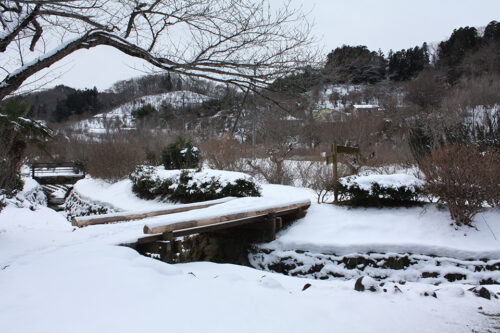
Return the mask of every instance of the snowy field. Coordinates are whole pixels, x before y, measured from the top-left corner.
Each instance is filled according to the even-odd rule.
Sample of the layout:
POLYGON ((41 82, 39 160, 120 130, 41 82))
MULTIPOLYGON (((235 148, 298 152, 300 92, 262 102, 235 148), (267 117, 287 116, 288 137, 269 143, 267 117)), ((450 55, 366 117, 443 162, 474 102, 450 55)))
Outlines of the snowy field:
MULTIPOLYGON (((499 326, 500 300, 479 298, 467 289, 475 286, 456 283, 436 286, 426 283, 386 284, 387 292, 359 292, 354 290, 355 280, 320 280, 292 277, 229 264, 197 263, 171 265, 139 255, 134 250, 116 245, 142 236, 142 226, 158 218, 77 229, 72 227, 63 215, 41 205, 28 202, 22 198, 33 194, 34 183, 28 182, 30 187, 16 202, 12 201, 0 214, 0 321, 3 332, 144 332, 150 330, 178 330, 183 332, 486 332, 499 326), (434 292, 436 297, 424 297, 434 292)), ((267 245, 283 251, 293 249, 342 252, 379 250, 454 256, 458 258, 481 257, 500 258, 500 213, 492 210, 478 216, 476 220, 477 229, 454 229, 446 211, 433 209, 351 209, 312 204, 307 216, 279 234, 277 240, 267 245)), ((125 210, 166 207, 162 202, 140 200, 134 197, 128 180, 113 184, 92 180, 83 180, 75 187, 81 194, 125 210)), ((315 203, 315 195, 310 190, 276 185, 263 185, 263 197, 253 203, 247 198, 237 199, 207 208, 207 212, 228 209, 237 202, 256 205, 257 201, 270 203, 310 199, 315 203)), ((500 286, 487 286, 491 292, 500 293, 500 286)))

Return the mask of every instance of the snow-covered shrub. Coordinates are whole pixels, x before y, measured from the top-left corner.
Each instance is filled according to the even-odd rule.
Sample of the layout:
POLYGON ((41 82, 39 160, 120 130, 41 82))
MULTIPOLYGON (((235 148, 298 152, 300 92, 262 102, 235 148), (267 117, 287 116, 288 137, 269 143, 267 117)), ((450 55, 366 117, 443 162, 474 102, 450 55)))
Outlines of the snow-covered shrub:
POLYGON ((354 206, 373 206, 377 207, 388 206, 405 206, 418 204, 422 193, 421 182, 413 176, 402 174, 396 174, 394 175, 381 175, 353 176, 340 179, 337 185, 340 201, 345 201, 354 206))
POLYGON ((64 210, 67 214, 67 218, 70 222, 73 217, 105 214, 112 213, 116 212, 116 209, 99 202, 88 199, 81 195, 76 191, 72 191, 71 193, 65 201, 64 206, 64 210))
POLYGON ((178 169, 182 169, 197 168, 200 163, 200 158, 199 149, 193 145, 190 141, 182 137, 178 137, 174 143, 170 144, 163 150, 162 155, 162 161, 165 168, 171 170, 178 169))
POLYGON ((211 170, 198 171, 194 170, 164 170, 160 167, 142 166, 138 166, 134 172, 129 175, 133 184, 132 191, 141 198, 146 199, 160 198, 163 200, 186 203, 212 200, 230 196, 239 197, 256 196, 260 196, 260 189, 258 185, 251 177, 241 173, 211 170))
POLYGON ((25 201, 34 207, 41 206, 47 206, 47 197, 43 190, 42 186, 35 180, 27 177, 23 183, 22 190, 21 194, 25 201))

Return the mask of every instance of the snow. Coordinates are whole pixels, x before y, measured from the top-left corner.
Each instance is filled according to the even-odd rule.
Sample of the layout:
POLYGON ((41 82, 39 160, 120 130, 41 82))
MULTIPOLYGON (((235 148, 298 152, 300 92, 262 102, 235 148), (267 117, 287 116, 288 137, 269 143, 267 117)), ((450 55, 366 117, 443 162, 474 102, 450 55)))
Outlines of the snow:
POLYGON ((490 210, 475 217, 475 223, 477 230, 468 227, 464 227, 457 230, 451 226, 448 210, 439 210, 430 205, 425 208, 394 208, 390 209, 366 208, 352 209, 330 205, 312 205, 309 209, 307 216, 299 221, 292 227, 282 232, 277 240, 270 243, 268 247, 283 250, 298 249, 324 253, 346 254, 359 252, 400 253, 413 253, 444 256, 466 259, 473 258, 500 258, 500 212, 496 210, 490 210))
POLYGON ((382 187, 398 187, 405 186, 411 188, 423 185, 423 181, 419 179, 415 176, 407 173, 395 173, 393 174, 369 174, 358 176, 353 176, 341 178, 338 180, 344 185, 350 185, 357 184, 360 189, 366 190, 370 190, 373 183, 378 183, 382 187))
MULTIPOLYGON (((156 212, 165 210, 165 208, 161 209, 154 209, 132 210, 128 210, 125 212, 119 212, 104 214, 100 215, 100 217, 114 217, 118 216, 137 215, 156 212)), ((175 206, 175 208, 188 207, 196 206, 202 204, 218 204, 227 202, 236 199, 233 197, 226 197, 221 199, 206 201, 202 203, 199 202, 187 204, 172 205, 172 203, 166 206, 175 206)), ((77 221, 85 221, 95 219, 95 216, 80 216, 77 221)), ((147 201, 143 204, 147 205, 147 201)))
POLYGON ((132 182, 128 179, 122 180, 115 183, 111 183, 98 179, 87 178, 79 181, 74 185, 74 191, 78 192, 79 195, 89 200, 100 202, 117 210, 132 211, 136 211, 162 209, 173 206, 173 204, 162 202, 158 200, 143 200, 136 197, 132 190, 132 182))
POLYGON ((218 179, 220 183, 223 187, 231 183, 235 183, 237 179, 241 179, 256 182, 252 177, 244 173, 231 171, 219 170, 214 170, 207 168, 200 170, 193 169, 179 170, 167 170, 161 167, 154 168, 153 178, 157 176, 162 179, 166 179, 169 178, 174 179, 178 179, 182 172, 188 172, 189 176, 194 178, 188 182, 188 185, 191 185, 195 183, 200 184, 211 181, 213 179, 218 179))
MULTIPOLYGON (((167 329, 188 332, 461 332, 494 330, 498 323, 490 314, 498 314, 498 300, 489 301, 475 296, 469 291, 470 285, 457 284, 436 286, 424 283, 386 284, 387 292, 354 292, 354 280, 317 280, 287 276, 229 264, 195 263, 171 265, 140 255, 130 248, 118 246, 122 241, 141 235, 145 220, 75 229, 71 227, 62 214, 38 205, 34 210, 9 204, 0 214, 0 321, 4 332, 131 332, 167 329), (422 296, 433 292, 438 298, 422 296), (312 284, 310 288, 301 291, 306 283, 312 284)), ((500 245, 492 239, 491 233, 478 223, 478 229, 452 229, 447 213, 429 208, 423 214, 421 209, 361 209, 353 210, 325 205, 313 204, 305 218, 282 232, 272 246, 284 248, 320 247, 329 250, 396 246, 422 250, 440 247, 459 257, 461 252, 486 253, 498 256, 500 245)), ((130 185, 127 181, 111 184, 86 178, 75 185, 78 191, 94 199, 112 203, 123 208, 146 207, 143 201, 130 197, 130 185)), ((315 196, 309 190, 277 185, 263 185, 263 197, 253 199, 265 201, 269 204, 287 200, 302 200, 315 196)), ((490 210, 483 216, 494 232, 500 235, 499 212, 490 210)), ((243 207, 254 198, 242 198, 230 201, 243 207)), ((499 286, 487 286, 491 292, 500 292, 499 286)), ((35 188, 36 184, 29 182, 26 189, 35 188)))

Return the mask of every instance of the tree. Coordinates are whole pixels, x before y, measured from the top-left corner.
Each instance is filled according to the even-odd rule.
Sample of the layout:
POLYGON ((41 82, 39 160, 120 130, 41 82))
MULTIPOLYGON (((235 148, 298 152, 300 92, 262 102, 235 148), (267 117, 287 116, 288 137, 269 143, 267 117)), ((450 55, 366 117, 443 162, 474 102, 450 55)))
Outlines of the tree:
POLYGON ((482 45, 482 39, 478 34, 477 29, 473 27, 466 27, 464 28, 455 29, 449 39, 440 43, 438 47, 438 66, 446 68, 448 71, 448 81, 452 83, 456 81, 462 74, 462 70, 460 67, 466 55, 475 51, 482 45))
POLYGON ((370 50, 365 46, 350 46, 344 45, 327 54, 327 61, 325 65, 325 70, 328 74, 333 75, 334 82, 344 83, 348 82, 356 84, 363 83, 375 83, 384 79, 385 75, 386 61, 382 55, 376 52, 370 50))
POLYGON ((388 65, 389 79, 397 81, 405 81, 413 78, 429 64, 429 54, 427 44, 425 43, 420 47, 416 46, 408 49, 395 52, 390 51, 388 59, 388 65))
POLYGON ((43 145, 44 139, 50 137, 51 133, 49 129, 38 123, 25 118, 29 110, 29 104, 11 100, 3 105, 0 109, 0 170, 2 170, 0 174, 0 192, 5 191, 8 195, 18 188, 19 180, 18 171, 22 164, 25 150, 29 144, 33 144, 39 147, 43 145))
POLYGON ((486 43, 500 43, 500 23, 496 21, 491 21, 486 27, 484 33, 483 38, 486 43))
POLYGON ((289 73, 309 60, 311 47, 310 27, 304 15, 287 3, 280 9, 273 11, 267 0, 244 0, 238 1, 216 0, 147 0, 143 1, 125 0, 100 0, 90 1, 68 0, 14 0, 0 2, 0 20, 3 30, 0 34, 0 51, 3 55, 1 67, 7 72, 0 83, 0 101, 20 88, 27 79, 54 64, 66 56, 80 49, 88 49, 102 45, 110 46, 130 56, 143 59, 161 70, 228 83, 241 87, 264 87, 276 77, 289 73))

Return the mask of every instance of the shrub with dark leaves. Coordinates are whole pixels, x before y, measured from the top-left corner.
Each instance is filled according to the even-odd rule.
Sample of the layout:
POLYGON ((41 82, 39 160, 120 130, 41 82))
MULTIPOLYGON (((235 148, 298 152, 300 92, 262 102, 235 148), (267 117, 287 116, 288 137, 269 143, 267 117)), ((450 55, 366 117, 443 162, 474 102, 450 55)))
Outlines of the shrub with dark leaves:
POLYGON ((258 185, 250 179, 237 179, 232 182, 221 182, 220 178, 216 177, 212 177, 207 180, 199 181, 195 176, 197 172, 185 170, 179 173, 178 177, 166 178, 161 178, 155 174, 153 166, 139 166, 129 177, 133 183, 132 189, 140 198, 147 199, 154 199, 158 198, 174 202, 188 203, 219 199, 225 197, 241 197, 260 196, 260 189, 258 185))
POLYGON ((162 155, 162 161, 165 168, 169 170, 179 169, 183 169, 198 168, 200 163, 200 153, 198 148, 194 146, 190 141, 182 137, 178 137, 174 143, 170 144, 163 150, 162 155))
POLYGON ((398 186, 382 186, 377 183, 372 183, 371 188, 367 189, 361 188, 357 183, 347 184, 343 184, 338 181, 337 186, 340 201, 353 206, 374 207, 380 207, 389 206, 394 207, 399 206, 403 206, 407 207, 421 204, 420 199, 423 190, 418 186, 408 186, 404 185, 398 186))

